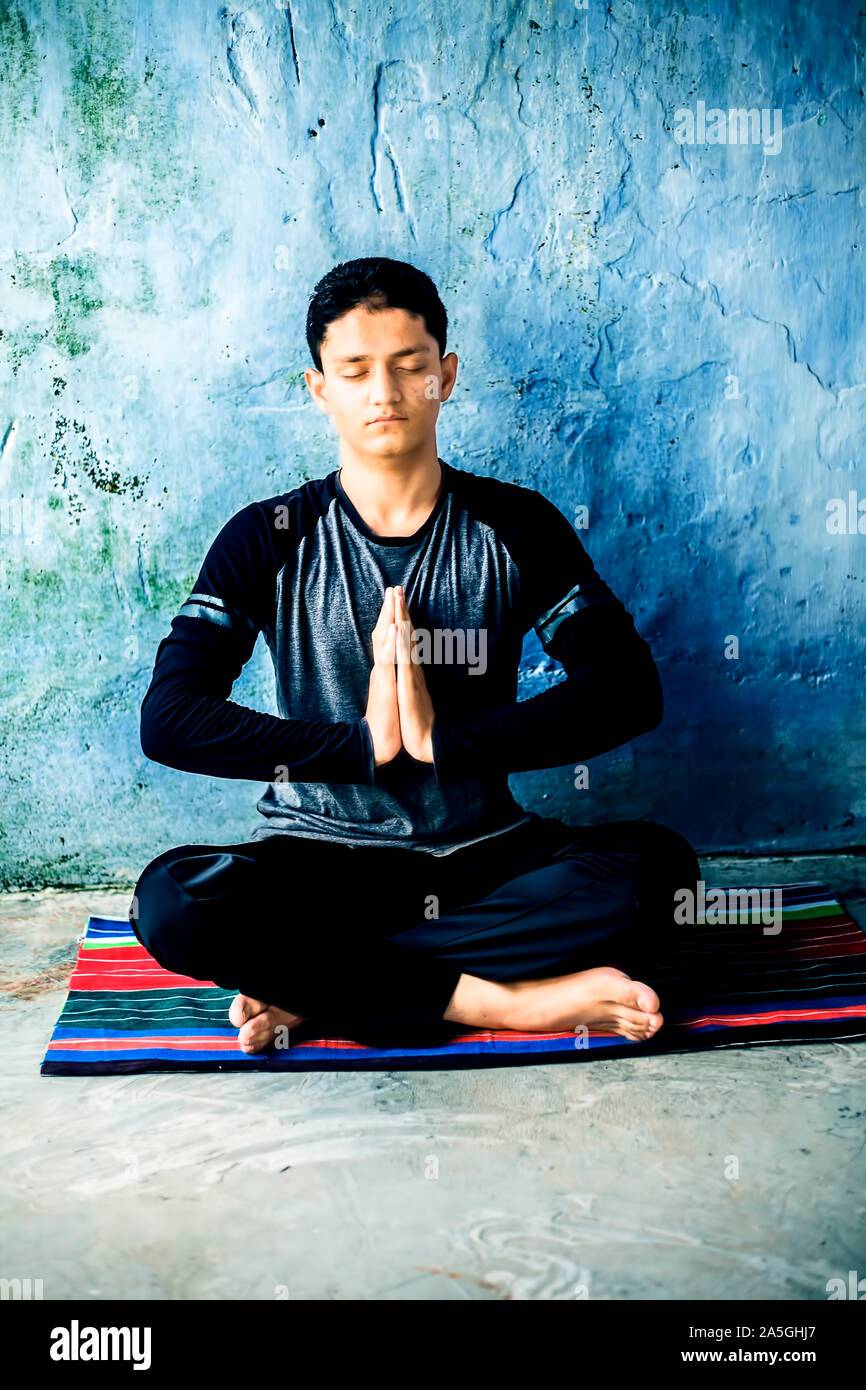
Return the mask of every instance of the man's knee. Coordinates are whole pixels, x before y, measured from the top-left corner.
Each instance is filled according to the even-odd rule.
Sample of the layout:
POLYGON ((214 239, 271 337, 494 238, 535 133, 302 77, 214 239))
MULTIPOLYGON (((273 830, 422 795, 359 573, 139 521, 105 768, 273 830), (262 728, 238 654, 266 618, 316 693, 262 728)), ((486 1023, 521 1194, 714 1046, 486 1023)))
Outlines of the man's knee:
POLYGON ((170 881, 168 877, 166 864, 171 852, 167 851, 150 862, 139 877, 129 905, 128 916, 132 929, 139 941, 153 955, 153 946, 166 916, 166 900, 170 890, 170 881))
POLYGON ((645 857, 650 865, 654 865, 663 870, 667 867, 689 871, 694 870, 699 874, 700 866, 695 850, 686 837, 679 832, 661 823, 649 820, 634 823, 640 826, 645 844, 645 857))
POLYGON ((130 918, 134 907, 139 908, 139 917, 143 918, 141 911, 146 902, 151 905, 168 897, 182 903, 186 900, 197 902, 216 899, 228 892, 243 891, 251 886, 256 877, 256 862, 245 846, 183 845, 166 850, 148 864, 139 878, 130 909, 130 918))
POLYGON ((700 863, 693 847, 685 836, 667 826, 654 822, 645 822, 646 850, 642 855, 638 878, 638 897, 646 913, 669 925, 674 921, 674 912, 683 892, 694 894, 701 875, 700 863))
POLYGON ((260 880, 255 851, 245 846, 183 845, 163 852, 148 864, 139 879, 129 907, 129 919, 136 937, 151 956, 165 969, 199 979, 211 979, 219 983, 218 973, 223 970, 228 944, 236 925, 239 903, 249 909, 260 880))
MULTIPOLYGON (((183 880, 187 864, 199 862, 203 846, 184 846, 169 848, 157 856, 145 867, 138 880, 129 907, 129 921, 138 940, 156 959, 161 960, 167 953, 165 949, 170 934, 176 939, 190 920, 195 894, 189 895, 184 889, 183 880)), ((212 851, 211 858, 220 852, 212 851)))

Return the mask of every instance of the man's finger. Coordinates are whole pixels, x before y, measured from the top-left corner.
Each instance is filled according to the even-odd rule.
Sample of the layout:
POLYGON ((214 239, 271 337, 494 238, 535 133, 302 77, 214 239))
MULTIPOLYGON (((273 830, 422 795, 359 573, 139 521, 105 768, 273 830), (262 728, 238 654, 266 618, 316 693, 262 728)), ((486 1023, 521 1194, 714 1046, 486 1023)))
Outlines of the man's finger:
POLYGON ((402 642, 400 661, 411 661, 411 642, 414 631, 404 593, 400 585, 394 590, 395 600, 395 615, 400 631, 402 642))
POLYGON ((404 616, 398 616, 396 625, 398 633, 398 649, 397 660, 401 663, 409 663, 411 659, 411 648, 410 644, 411 628, 410 622, 404 616))
POLYGON ((382 605, 380 609, 376 626, 387 626, 389 622, 394 621, 394 593, 393 588, 388 587, 385 591, 382 605))
MULTIPOLYGON (((387 661, 389 657, 382 655, 382 647, 389 634, 389 630, 394 620, 394 604, 393 589, 386 592, 382 607, 371 635, 373 645, 374 659, 387 661)), ((391 656, 391 660, 395 659, 391 656)))

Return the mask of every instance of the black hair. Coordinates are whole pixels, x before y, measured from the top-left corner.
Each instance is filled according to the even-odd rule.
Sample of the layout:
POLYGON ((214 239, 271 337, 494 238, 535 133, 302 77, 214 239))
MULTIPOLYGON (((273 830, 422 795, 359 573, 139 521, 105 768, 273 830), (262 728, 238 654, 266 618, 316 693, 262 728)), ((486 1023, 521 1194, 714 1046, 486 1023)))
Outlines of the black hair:
POLYGON ((447 315, 435 284, 424 272, 409 264, 384 257, 365 257, 338 264, 317 283, 307 311, 306 332, 308 346, 316 369, 322 371, 320 350, 328 325, 360 305, 373 310, 389 308, 403 309, 424 319, 427 332, 438 341, 441 358, 446 354, 447 315))

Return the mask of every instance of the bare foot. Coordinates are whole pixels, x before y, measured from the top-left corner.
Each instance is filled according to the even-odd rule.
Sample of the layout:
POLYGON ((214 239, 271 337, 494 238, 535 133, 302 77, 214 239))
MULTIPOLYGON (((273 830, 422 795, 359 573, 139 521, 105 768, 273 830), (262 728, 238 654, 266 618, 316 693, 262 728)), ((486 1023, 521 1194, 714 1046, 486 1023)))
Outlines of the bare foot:
POLYGON ((277 1038, 277 1029, 290 1029, 298 1026, 304 1021, 302 1017, 239 993, 232 1002, 229 1011, 229 1020, 234 1026, 239 1028, 238 1041, 241 1050, 247 1053, 255 1053, 273 1046, 277 1038))
POLYGON ((514 987, 520 1014, 522 1006, 528 1006, 529 1029, 533 1030, 532 1020, 536 1019, 535 1028, 553 1031, 584 1025, 594 1031, 615 1033, 635 1041, 645 1040, 657 1033, 663 1023, 658 996, 650 986, 634 980, 616 967, 599 967, 594 969, 540 981, 518 982, 514 987))
POLYGON ((444 1018, 460 1023, 529 1032, 571 1031, 584 1025, 593 1031, 615 1033, 634 1041, 643 1041, 655 1035, 663 1025, 658 996, 650 986, 632 979, 616 967, 600 967, 576 973, 539 980, 499 983, 462 975, 444 1018))

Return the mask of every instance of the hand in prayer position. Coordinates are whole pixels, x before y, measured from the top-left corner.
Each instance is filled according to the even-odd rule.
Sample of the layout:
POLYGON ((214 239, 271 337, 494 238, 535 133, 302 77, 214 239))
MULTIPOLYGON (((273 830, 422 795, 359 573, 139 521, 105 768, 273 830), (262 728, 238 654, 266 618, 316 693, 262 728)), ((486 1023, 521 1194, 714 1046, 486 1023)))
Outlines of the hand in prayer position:
POLYGON ((389 762, 404 748, 415 760, 433 763, 432 730, 435 715, 422 664, 412 660, 412 637, 414 631, 402 587, 387 588, 377 622, 372 634, 374 664, 371 673, 365 717, 372 736, 376 767, 389 762))

